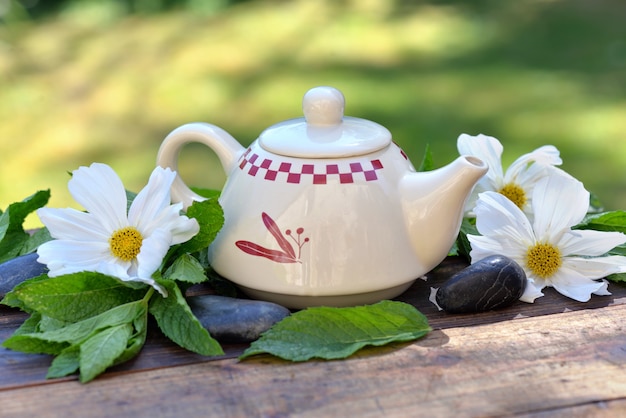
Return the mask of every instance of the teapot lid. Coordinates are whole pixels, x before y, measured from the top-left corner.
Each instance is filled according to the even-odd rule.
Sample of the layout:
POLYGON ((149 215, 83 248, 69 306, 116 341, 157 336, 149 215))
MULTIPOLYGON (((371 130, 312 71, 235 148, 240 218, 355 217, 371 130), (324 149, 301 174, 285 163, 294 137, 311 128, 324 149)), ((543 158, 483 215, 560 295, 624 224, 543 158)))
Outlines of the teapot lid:
POLYGON ((303 97, 303 109, 304 117, 288 120, 269 127, 261 133, 258 140, 261 147, 270 152, 285 156, 303 158, 336 158, 363 155, 382 149, 391 143, 391 133, 385 127, 369 120, 344 116, 345 99, 342 93, 335 88, 322 86, 311 89, 303 97))

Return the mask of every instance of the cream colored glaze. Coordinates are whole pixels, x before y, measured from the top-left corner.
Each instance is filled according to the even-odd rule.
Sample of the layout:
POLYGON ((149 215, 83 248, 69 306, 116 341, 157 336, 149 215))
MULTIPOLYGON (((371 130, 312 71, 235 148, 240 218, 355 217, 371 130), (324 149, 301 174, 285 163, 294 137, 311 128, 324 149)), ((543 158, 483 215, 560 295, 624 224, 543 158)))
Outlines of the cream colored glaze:
MULTIPOLYGON (((224 226, 209 249, 209 261, 217 272, 240 286, 252 296, 298 308, 323 304, 339 306, 370 303, 396 296, 445 258, 459 231, 464 204, 474 185, 487 171, 487 165, 474 157, 460 157, 449 165, 433 171, 418 173, 399 147, 392 142, 387 130, 376 123, 360 119, 343 117, 343 95, 333 88, 324 87, 310 90, 304 100, 305 118, 287 121, 269 128, 247 150, 221 128, 205 123, 188 124, 175 129, 162 143, 156 164, 176 170, 179 151, 188 142, 200 142, 216 152, 227 175, 227 180, 219 200, 225 214, 224 226)), ((192 192, 178 177, 172 188, 172 199, 188 205, 202 198, 192 192)))

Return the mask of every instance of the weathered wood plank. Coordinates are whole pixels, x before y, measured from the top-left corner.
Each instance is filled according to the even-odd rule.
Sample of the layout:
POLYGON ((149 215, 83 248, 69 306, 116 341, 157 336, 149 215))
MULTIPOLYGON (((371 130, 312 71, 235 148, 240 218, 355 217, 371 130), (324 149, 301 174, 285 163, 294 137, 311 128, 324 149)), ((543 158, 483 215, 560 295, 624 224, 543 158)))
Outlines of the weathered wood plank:
POLYGON ((561 408, 525 414, 516 415, 516 418, 552 418, 556 417, 579 418, 609 418, 626 417, 626 399, 618 399, 620 400, 594 402, 565 408, 561 408))
POLYGON ((25 414, 39 416, 48 411, 70 411, 74 415, 107 416, 158 415, 195 416, 345 416, 357 414, 361 416, 484 416, 520 414, 549 414, 561 411, 604 413, 608 410, 623 411, 626 398, 626 327, 622 326, 626 314, 625 305, 499 322, 485 325, 437 330, 415 343, 368 350, 348 360, 327 362, 317 361, 295 364, 268 357, 259 357, 245 362, 229 359, 139 372, 129 371, 106 374, 85 386, 74 381, 58 382, 16 390, 0 390, 0 404, 7 415, 25 414))
MULTIPOLYGON (((443 264, 427 275, 427 280, 419 280, 406 292, 397 299, 415 306, 426 315, 433 329, 446 329, 507 321, 517 318, 554 314, 568 311, 585 310, 626 303, 626 284, 618 283, 610 283, 609 290, 614 294, 611 296, 593 297, 588 303, 580 303, 564 297, 550 289, 545 290, 546 296, 538 299, 534 304, 519 302, 507 309, 476 314, 451 315, 439 311, 429 300, 430 288, 440 286, 455 272, 467 265, 459 258, 448 258, 443 264)), ((225 356, 212 358, 200 356, 185 350, 168 341, 153 323, 150 330, 147 343, 138 357, 107 372, 112 373, 131 370, 143 370, 180 365, 193 364, 217 360, 224 358, 235 358, 243 352, 245 345, 224 345, 225 356)), ((0 390, 5 389, 50 383, 44 379, 51 360, 51 356, 26 354, 12 351, 0 347, 0 390)), ((8 338, 27 316, 19 311, 0 306, 0 341, 8 338)), ((212 289, 208 289, 195 285, 191 290, 196 294, 210 293, 212 289)), ((67 379, 76 379, 75 375, 67 379)))
MULTIPOLYGON (((174 344, 161 333, 156 324, 150 322, 150 328, 146 342, 140 354, 135 358, 125 363, 110 369, 111 371, 138 370, 151 369, 168 366, 190 364, 206 361, 238 357, 248 346, 243 344, 229 344, 223 346, 225 354, 222 356, 208 357, 190 352, 174 344)), ((16 352, 0 347, 0 389, 13 388, 49 383, 45 377, 53 357, 48 355, 41 355, 16 352)), ((5 341, 26 317, 26 315, 16 311, 0 308, 0 341, 5 341)), ((75 380, 77 376, 70 376, 62 380, 75 380)))

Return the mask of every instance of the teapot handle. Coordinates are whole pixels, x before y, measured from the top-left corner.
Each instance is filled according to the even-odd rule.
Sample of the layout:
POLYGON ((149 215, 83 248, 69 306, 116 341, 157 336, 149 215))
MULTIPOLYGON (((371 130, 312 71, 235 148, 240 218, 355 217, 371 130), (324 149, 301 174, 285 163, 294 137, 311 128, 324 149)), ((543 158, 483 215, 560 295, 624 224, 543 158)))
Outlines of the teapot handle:
MULTIPOLYGON (((181 126, 172 131, 162 142, 157 155, 157 166, 168 167, 178 172, 178 162, 179 154, 183 146, 189 143, 199 143, 207 146, 213 150, 218 157, 227 176, 228 176, 245 150, 246 149, 226 131, 214 125, 206 123, 189 123, 181 126)), ((173 202, 182 202, 185 209, 195 201, 201 201, 206 199, 192 191, 184 182, 178 173, 171 187, 171 197, 173 202)))

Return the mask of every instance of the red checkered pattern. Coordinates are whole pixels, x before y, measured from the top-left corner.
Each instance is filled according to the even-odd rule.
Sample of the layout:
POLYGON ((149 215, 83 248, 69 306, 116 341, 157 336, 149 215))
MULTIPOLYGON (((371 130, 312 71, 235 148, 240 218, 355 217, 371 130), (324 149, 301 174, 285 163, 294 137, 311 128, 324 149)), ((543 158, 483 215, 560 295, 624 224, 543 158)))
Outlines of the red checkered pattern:
POLYGON ((406 153, 395 143, 395 142, 394 140, 394 144, 399 147, 397 148, 401 151, 400 152, 404 159, 408 161, 408 157, 406 153))
POLYGON ((360 180, 373 181, 378 179, 376 172, 384 167, 379 159, 339 164, 334 163, 314 164, 309 163, 303 164, 295 164, 288 162, 280 162, 267 158, 262 157, 248 149, 242 157, 239 168, 252 176, 258 176, 270 181, 275 181, 283 178, 287 183, 298 184, 305 182, 315 184, 326 184, 331 178, 338 178, 341 183, 353 183, 360 180))

